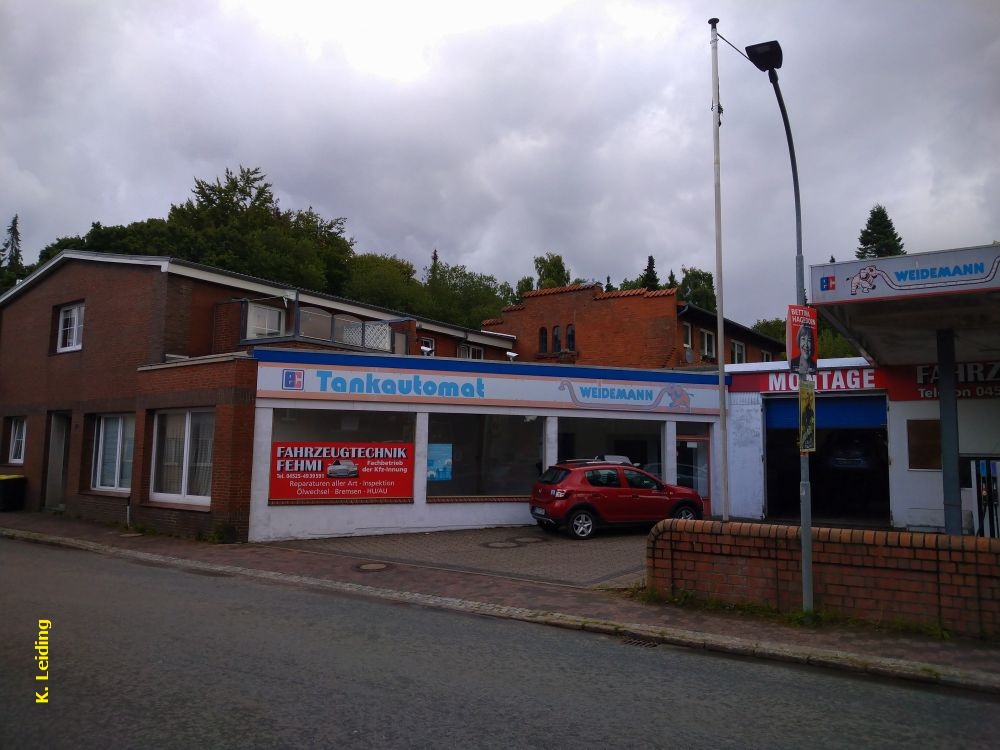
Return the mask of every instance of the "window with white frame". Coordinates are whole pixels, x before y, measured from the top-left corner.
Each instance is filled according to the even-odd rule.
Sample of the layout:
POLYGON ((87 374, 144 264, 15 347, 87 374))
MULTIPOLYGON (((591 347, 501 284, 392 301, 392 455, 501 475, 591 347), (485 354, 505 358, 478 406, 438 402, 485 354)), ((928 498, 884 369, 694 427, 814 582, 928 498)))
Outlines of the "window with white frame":
POLYGON ((66 352, 80 350, 82 346, 82 342, 84 318, 84 305, 82 302, 60 307, 58 314, 58 324, 56 352, 66 352))
POLYGON ((246 339, 276 337, 284 334, 284 322, 285 310, 263 305, 249 304, 247 312, 246 339))
POLYGON ((711 357, 715 356, 715 334, 709 330, 700 329, 700 333, 701 355, 705 357, 711 357))
POLYGON ((151 500, 183 503, 206 506, 210 504, 213 447, 214 415, 211 411, 163 411, 155 415, 153 458, 153 470, 151 500))
POLYGON ((746 362, 746 353, 745 346, 742 342, 734 341, 730 341, 731 357, 731 364, 740 364, 746 362))
POLYGON ((92 475, 92 489, 120 491, 131 489, 134 437, 134 415, 101 415, 96 418, 92 475))
POLYGON ((683 328, 683 346, 687 348, 692 348, 692 329, 691 324, 686 322, 682 324, 683 328))
POLYGON ((22 464, 24 461, 24 452, 26 423, 24 417, 13 417, 9 419, 10 426, 8 456, 8 462, 11 464, 22 464))
POLYGON ((772 362, 772 352, 764 350, 766 351, 762 351, 762 362, 772 362))
POLYGON ((468 344, 461 344, 458 349, 458 357, 463 359, 482 360, 484 357, 484 351, 482 347, 468 344))
POLYGON ((422 337, 420 340, 420 345, 421 353, 425 356, 433 356, 435 353, 436 347, 434 338, 426 337, 422 337))

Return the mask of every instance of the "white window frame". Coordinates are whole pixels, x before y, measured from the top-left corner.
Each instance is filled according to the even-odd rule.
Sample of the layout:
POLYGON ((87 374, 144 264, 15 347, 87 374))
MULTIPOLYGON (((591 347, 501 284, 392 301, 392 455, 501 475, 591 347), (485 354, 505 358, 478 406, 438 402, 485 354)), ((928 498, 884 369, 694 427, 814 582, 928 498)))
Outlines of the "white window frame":
POLYGON ((95 418, 94 449, 91 482, 91 489, 114 492, 126 492, 131 490, 132 469, 130 469, 127 485, 122 483, 122 469, 126 444, 130 453, 129 464, 134 458, 134 414, 109 414, 99 415, 95 418), (117 437, 113 484, 107 485, 101 484, 101 472, 107 442, 106 438, 110 429, 114 429, 117 437), (117 425, 112 421, 117 419, 117 425))
POLYGON ((460 344, 458 351, 458 358, 474 360, 484 360, 484 349, 479 346, 468 344, 460 344))
POLYGON ((23 464, 24 460, 26 429, 26 419, 23 417, 12 417, 10 420, 10 429, 8 459, 8 464, 23 464))
POLYGON ((273 338, 285 335, 285 311, 279 308, 249 303, 247 307, 246 339, 273 338), (277 315, 277 326, 271 326, 269 316, 277 315), (266 316, 262 323, 254 319, 256 313, 266 316))
MULTIPOLYGON (((153 441, 152 468, 150 480, 150 497, 151 501, 204 506, 211 506, 211 495, 195 495, 187 493, 190 476, 191 419, 193 414, 212 414, 214 430, 214 409, 191 409, 189 410, 166 410, 157 412, 154 419, 153 434, 153 441), (159 443, 159 421, 163 416, 181 414, 185 415, 184 440, 181 459, 181 493, 158 492, 153 489, 157 486, 160 453, 162 447, 159 443)), ((214 461, 214 441, 210 459, 214 461)))
POLYGON ((82 342, 85 306, 83 302, 64 306, 59 309, 56 348, 57 353, 76 351, 82 349, 82 342))
POLYGON ((741 364, 746 362, 746 347, 742 342, 736 341, 730 341, 731 355, 731 364, 741 364))
POLYGON ((704 357, 714 357, 716 349, 715 346, 715 333, 704 329, 700 329, 700 335, 701 355, 704 357))
POLYGON ((772 353, 766 350, 762 350, 762 362, 769 362, 773 361, 772 353))
POLYGON ((690 323, 685 322, 682 323, 683 329, 683 346, 688 349, 692 348, 692 327, 690 323))
POLYGON ((425 356, 434 356, 436 349, 435 339, 430 337, 421 337, 420 340, 421 353, 425 356), (431 350, 427 352, 422 351, 424 347, 427 347, 431 350))

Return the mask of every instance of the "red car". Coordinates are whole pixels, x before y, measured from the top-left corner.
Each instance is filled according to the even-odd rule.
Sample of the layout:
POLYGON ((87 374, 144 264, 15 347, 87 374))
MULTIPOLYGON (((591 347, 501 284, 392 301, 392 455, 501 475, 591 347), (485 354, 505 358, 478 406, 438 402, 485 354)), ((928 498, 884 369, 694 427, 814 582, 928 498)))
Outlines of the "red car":
POLYGON ((541 527, 551 529, 565 527, 574 538, 583 539, 591 537, 598 526, 653 523, 666 518, 701 519, 704 507, 701 497, 693 489, 664 483, 651 474, 635 467, 600 461, 567 461, 549 467, 535 483, 531 493, 530 508, 532 516, 541 527))

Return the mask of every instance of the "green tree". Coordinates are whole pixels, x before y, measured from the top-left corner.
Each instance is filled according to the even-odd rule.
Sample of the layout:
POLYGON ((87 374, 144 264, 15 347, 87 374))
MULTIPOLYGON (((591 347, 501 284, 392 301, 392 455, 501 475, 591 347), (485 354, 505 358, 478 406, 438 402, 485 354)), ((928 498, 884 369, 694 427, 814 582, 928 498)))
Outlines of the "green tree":
POLYGON ((21 241, 18 223, 20 218, 16 213, 8 225, 4 242, 0 246, 0 267, 4 268, 15 275, 24 273, 25 269, 23 262, 21 247, 21 241))
POLYGON ((682 278, 678 288, 680 297, 687 302, 705 310, 713 312, 717 309, 713 273, 696 268, 682 266, 682 278))
POLYGON ((519 302, 522 298, 525 292, 534 290, 534 279, 528 275, 518 280, 515 289, 516 301, 519 302))
POLYGON ((499 283, 495 277, 470 271, 464 266, 436 262, 436 253, 429 268, 425 269, 426 305, 416 312, 432 318, 470 328, 480 328, 483 320, 498 317, 503 306, 513 300, 515 292, 507 282, 499 283))
POLYGON ((673 289, 678 287, 678 282, 673 270, 672 268, 669 273, 667 282, 664 288, 673 289))
POLYGON ((611 283, 610 274, 606 278, 606 282, 604 288, 604 292, 609 292, 616 291, 615 286, 611 283))
POLYGON ((346 297, 370 304, 409 313, 416 313, 418 309, 425 306, 426 289, 415 277, 416 271, 412 263, 392 255, 368 253, 355 255, 350 259, 348 279, 344 291, 346 297))
POLYGON ((537 289, 542 289, 560 287, 569 285, 571 277, 570 272, 566 267, 562 256, 550 252, 543 256, 535 257, 534 264, 538 277, 537 289))
POLYGON ((643 273, 638 280, 641 287, 651 291, 659 289, 660 283, 658 276, 655 269, 655 261, 652 255, 649 255, 646 267, 643 273))
POLYGON ((758 319, 751 327, 751 329, 763 335, 779 341, 785 341, 786 320, 780 317, 771 319, 758 319))
MULTIPOLYGON (((857 349, 843 336, 820 316, 818 323, 817 350, 819 357, 824 358, 853 357, 858 355, 857 349)), ((760 319, 750 327, 755 331, 778 341, 785 341, 786 322, 784 318, 760 319)), ((787 357, 786 352, 782 355, 787 357)))
POLYGON ((871 210, 866 226, 859 235, 859 246, 856 252, 856 259, 868 259, 901 255, 905 254, 904 245, 901 238, 897 233, 893 223, 884 207, 877 203, 871 210))

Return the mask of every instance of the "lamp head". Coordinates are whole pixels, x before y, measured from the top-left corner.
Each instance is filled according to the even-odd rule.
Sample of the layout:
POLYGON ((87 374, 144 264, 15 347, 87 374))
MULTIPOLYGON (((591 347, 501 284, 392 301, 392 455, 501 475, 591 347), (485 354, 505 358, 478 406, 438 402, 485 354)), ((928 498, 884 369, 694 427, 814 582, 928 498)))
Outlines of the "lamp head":
POLYGON ((760 70, 765 72, 781 68, 783 56, 780 44, 776 41, 772 41, 748 46, 745 49, 747 56, 754 65, 760 70))

